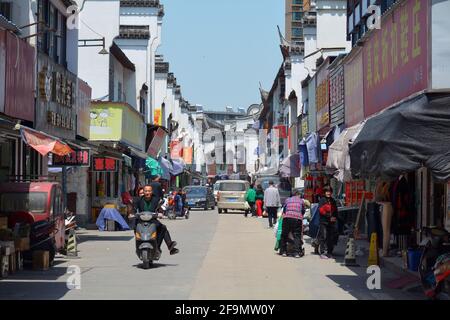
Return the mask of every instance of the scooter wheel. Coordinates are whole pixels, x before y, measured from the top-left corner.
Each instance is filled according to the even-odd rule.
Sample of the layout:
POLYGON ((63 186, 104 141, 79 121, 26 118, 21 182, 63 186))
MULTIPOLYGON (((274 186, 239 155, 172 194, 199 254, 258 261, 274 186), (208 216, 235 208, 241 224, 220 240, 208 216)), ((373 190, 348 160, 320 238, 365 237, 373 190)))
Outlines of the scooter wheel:
POLYGON ((146 250, 145 249, 142 253, 143 269, 149 269, 152 262, 149 259, 148 255, 148 251, 146 250))

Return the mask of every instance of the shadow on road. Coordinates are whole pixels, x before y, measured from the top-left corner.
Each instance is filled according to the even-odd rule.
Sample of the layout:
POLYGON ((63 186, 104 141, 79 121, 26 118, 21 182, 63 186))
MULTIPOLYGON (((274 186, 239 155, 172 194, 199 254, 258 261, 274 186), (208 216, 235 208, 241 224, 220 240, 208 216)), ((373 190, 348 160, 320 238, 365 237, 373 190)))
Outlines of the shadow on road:
POLYGON ((0 300, 55 300, 60 299, 66 295, 69 290, 65 282, 44 281, 40 282, 15 282, 8 278, 9 279, 0 281, 0 300))
POLYGON ((93 235, 79 235, 78 238, 78 242, 81 243, 88 241, 121 241, 125 242, 129 241, 135 237, 131 235, 130 236, 126 236, 116 235, 118 236, 112 235, 105 236, 93 235))
MULTIPOLYGON (((155 269, 163 267, 176 267, 180 265, 176 264, 170 264, 158 263, 154 263, 150 268, 149 270, 154 269, 155 269)), ((135 264, 132 266, 140 269, 143 269, 142 264, 143 263, 137 263, 139 264, 135 264)))
POLYGON ((66 282, 57 282, 57 280, 67 274, 67 268, 54 266, 47 271, 36 271, 25 269, 19 272, 9 275, 8 278, 0 280, 0 299, 12 300, 15 299, 27 299, 50 300, 58 299, 64 296, 69 290, 66 285, 66 282))

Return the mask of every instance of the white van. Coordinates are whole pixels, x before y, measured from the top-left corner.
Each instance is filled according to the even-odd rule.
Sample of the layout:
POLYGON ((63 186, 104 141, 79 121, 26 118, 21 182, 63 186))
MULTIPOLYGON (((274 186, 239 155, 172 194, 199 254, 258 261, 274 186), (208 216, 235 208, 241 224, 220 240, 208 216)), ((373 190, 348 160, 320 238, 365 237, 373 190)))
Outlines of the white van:
POLYGON ((247 181, 241 180, 225 180, 220 182, 218 189, 217 200, 218 212, 220 213, 224 212, 226 213, 230 210, 247 211, 245 196, 251 184, 247 181))

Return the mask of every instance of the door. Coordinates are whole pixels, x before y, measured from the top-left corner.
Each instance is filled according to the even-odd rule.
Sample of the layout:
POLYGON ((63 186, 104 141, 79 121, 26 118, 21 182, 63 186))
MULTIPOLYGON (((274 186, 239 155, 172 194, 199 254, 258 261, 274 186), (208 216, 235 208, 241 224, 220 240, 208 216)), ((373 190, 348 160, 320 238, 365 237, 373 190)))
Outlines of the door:
POLYGON ((57 185, 58 186, 54 186, 54 192, 50 193, 54 195, 53 202, 53 212, 56 228, 55 240, 57 251, 64 248, 65 242, 65 222, 63 202, 63 198, 62 193, 61 186, 57 185))

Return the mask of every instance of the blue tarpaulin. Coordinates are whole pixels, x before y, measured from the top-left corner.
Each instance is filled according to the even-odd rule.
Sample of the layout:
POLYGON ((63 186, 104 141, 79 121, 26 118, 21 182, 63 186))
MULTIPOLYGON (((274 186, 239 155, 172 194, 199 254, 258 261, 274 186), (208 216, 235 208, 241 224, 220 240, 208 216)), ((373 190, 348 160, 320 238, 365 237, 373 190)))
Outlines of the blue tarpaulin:
POLYGON ((317 237, 320 225, 320 221, 319 206, 318 204, 312 204, 311 207, 311 220, 309 224, 309 233, 310 237, 314 239, 315 238, 317 237))
POLYGON ((106 208, 102 209, 96 223, 100 231, 105 231, 105 220, 113 220, 117 222, 120 226, 121 230, 130 230, 130 228, 124 219, 119 212, 119 211, 113 208, 106 208))

